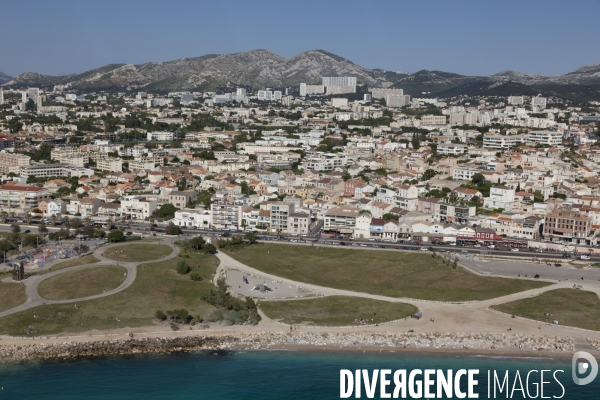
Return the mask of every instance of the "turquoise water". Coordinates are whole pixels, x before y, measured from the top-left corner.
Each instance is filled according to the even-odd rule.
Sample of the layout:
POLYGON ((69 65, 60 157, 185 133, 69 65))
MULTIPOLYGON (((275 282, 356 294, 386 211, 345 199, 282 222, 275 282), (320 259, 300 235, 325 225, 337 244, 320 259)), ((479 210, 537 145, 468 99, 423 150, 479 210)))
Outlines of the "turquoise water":
MULTIPOLYGON (((588 386, 575 386, 571 378, 571 368, 567 360, 457 356, 422 356, 391 354, 336 353, 330 352, 252 351, 231 352, 201 352, 164 355, 141 355, 67 361, 35 362, 0 365, 0 399, 148 399, 335 399, 340 397, 340 369, 391 369, 438 368, 445 369, 480 368, 480 398, 487 398, 487 370, 510 371, 512 384, 514 374, 518 369, 524 375, 531 369, 566 370, 557 376, 565 388, 564 399, 600 399, 600 377, 588 386)), ((545 396, 561 395, 561 390, 550 375, 545 396)), ((511 398, 524 398, 519 391, 511 398)), ((507 397, 498 393, 498 399, 507 397)), ((361 397, 366 398, 364 390, 361 397)))

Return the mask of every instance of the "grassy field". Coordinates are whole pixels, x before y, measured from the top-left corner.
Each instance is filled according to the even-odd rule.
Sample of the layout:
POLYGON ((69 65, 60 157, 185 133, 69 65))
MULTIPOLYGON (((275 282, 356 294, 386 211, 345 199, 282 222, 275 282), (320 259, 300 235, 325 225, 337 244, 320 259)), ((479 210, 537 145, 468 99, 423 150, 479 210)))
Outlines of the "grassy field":
POLYGON ((38 335, 89 331, 96 329, 100 330, 151 325, 155 311, 159 309, 163 311, 185 308, 193 315, 205 316, 215 309, 200 299, 214 287, 210 282, 219 262, 216 256, 198 253, 184 253, 190 257, 178 257, 158 263, 149 263, 138 266, 137 279, 129 288, 112 296, 76 303, 81 308, 75 309, 73 304, 41 306, 5 317, 0 319, 0 332, 15 335, 23 335, 28 325, 33 325, 38 335), (192 281, 189 275, 180 275, 175 272, 175 264, 183 259, 192 267, 192 271, 198 271, 204 279, 199 282, 192 281), (36 320, 33 315, 39 316, 36 320))
POLYGON ((90 264, 96 263, 101 261, 97 259, 92 255, 86 255, 88 256, 78 257, 72 258, 62 262, 60 262, 51 267, 50 269, 35 273, 41 275, 54 271, 70 267, 75 266, 90 264))
POLYGON ((241 249, 229 254, 241 262, 264 272, 297 281, 335 288, 396 297, 402 297, 446 301, 460 301, 488 299, 548 285, 548 283, 534 281, 480 276, 471 273, 459 267, 455 270, 445 264, 438 258, 432 258, 431 253, 411 253, 395 251, 375 251, 345 248, 332 248, 278 244, 261 244, 241 249))
POLYGON ((538 296, 519 300, 495 306, 492 308, 506 313, 549 323, 553 323, 554 319, 558 321, 560 325, 569 326, 593 330, 600 330, 600 299, 594 292, 572 289, 557 289, 543 293, 538 296), (545 312, 553 315, 551 316, 544 316, 545 312))
POLYGON ((404 318, 413 314, 418 310, 415 306, 403 303, 395 303, 354 297, 340 296, 332 296, 321 298, 304 300, 261 302, 260 309, 269 317, 287 324, 313 324, 319 326, 343 326, 352 325, 357 319, 361 318, 369 324, 380 323, 404 318))
MULTIPOLYGON (((25 288, 22 284, 14 283, 8 283, 0 282, 0 311, 3 311, 12 308, 25 302, 26 300, 25 288)), ((0 279, 12 276, 9 274, 0 274, 0 279)))
POLYGON ((127 271, 124 267, 108 265, 110 266, 100 266, 73 270, 62 273, 47 279, 41 282, 38 287, 38 292, 41 297, 50 300, 60 300, 75 299, 99 294, 117 288, 125 279, 124 275, 127 271))
POLYGON ((172 250, 169 246, 157 244, 158 245, 140 244, 127 244, 110 248, 104 251, 104 256, 112 260, 126 262, 138 262, 153 261, 161 259, 163 257, 171 254, 172 250))

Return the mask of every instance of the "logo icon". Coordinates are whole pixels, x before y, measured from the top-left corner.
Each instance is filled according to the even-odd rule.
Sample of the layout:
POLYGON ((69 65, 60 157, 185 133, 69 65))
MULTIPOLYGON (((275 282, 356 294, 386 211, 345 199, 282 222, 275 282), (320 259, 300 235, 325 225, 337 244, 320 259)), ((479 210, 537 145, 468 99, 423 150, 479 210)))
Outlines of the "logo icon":
POLYGON ((586 352, 580 351, 575 353, 572 359, 572 376, 573 380, 576 385, 586 385, 590 383, 594 380, 598 373, 598 364, 595 358, 590 354, 586 352), (587 377, 581 377, 588 373, 587 377))

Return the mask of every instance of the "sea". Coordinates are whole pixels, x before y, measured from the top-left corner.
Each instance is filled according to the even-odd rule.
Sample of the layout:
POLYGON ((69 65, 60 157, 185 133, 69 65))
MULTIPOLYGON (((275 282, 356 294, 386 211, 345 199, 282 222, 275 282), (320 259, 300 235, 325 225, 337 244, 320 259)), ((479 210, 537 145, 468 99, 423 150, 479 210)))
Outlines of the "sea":
MULTIPOLYGON (((487 380, 488 371, 495 371, 499 377, 509 370, 508 385, 513 386, 518 372, 525 387, 527 373, 532 370, 551 370, 544 377, 544 398, 583 399, 600 399, 600 377, 587 386, 576 386, 571 376, 571 360, 528 357, 501 357, 428 353, 421 355, 414 353, 378 353, 315 351, 203 351, 187 353, 117 356, 60 361, 45 361, 0 364, 0 400, 9 399, 62 399, 67 400, 92 399, 179 399, 340 399, 340 370, 373 369, 409 370, 423 369, 479 369, 478 384, 475 388, 479 398, 534 398, 536 385, 539 389, 540 374, 531 373, 528 385, 531 393, 514 392, 508 397, 505 392, 488 395, 487 380), (554 372, 559 370, 555 375, 564 387, 564 392, 552 377, 554 372)), ((379 387, 373 398, 380 398, 379 387)), ((367 398, 363 387, 361 399, 367 398)))

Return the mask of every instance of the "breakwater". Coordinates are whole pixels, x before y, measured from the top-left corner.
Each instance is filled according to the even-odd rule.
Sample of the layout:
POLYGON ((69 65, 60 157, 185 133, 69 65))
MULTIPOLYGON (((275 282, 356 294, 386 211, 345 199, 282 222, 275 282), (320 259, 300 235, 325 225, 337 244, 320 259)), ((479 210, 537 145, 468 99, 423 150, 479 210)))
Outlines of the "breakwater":
POLYGON ((353 348, 380 348, 393 349, 397 348, 466 350, 514 350, 548 352, 572 352, 575 347, 574 341, 568 337, 510 334, 412 333, 390 333, 344 332, 328 333, 306 332, 241 332, 232 334, 202 334, 171 337, 145 337, 126 339, 92 339, 88 341, 41 342, 10 344, 0 345, 0 361, 9 361, 45 359, 67 359, 83 357, 95 357, 121 354, 164 353, 183 351, 208 350, 266 349, 290 346, 353 348))

